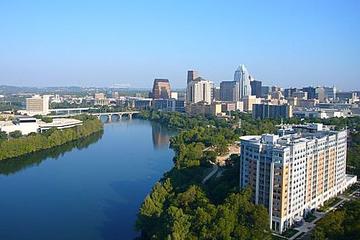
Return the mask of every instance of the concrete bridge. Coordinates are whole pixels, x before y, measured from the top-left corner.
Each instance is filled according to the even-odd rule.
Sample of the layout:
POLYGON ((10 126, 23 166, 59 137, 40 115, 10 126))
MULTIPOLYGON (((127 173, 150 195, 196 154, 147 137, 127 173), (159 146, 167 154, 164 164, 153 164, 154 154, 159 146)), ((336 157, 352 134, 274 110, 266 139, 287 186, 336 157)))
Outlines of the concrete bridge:
POLYGON ((97 110, 96 108, 66 108, 64 109, 50 109, 50 112, 54 114, 55 112, 55 115, 47 115, 48 117, 55 118, 62 118, 71 117, 82 114, 87 114, 91 115, 96 116, 100 119, 101 117, 105 116, 107 117, 107 121, 110 122, 112 121, 112 116, 118 116, 121 120, 123 116, 127 116, 130 119, 132 119, 133 115, 139 113, 139 111, 133 111, 113 112, 97 112, 99 113, 93 112, 94 113, 89 112, 90 109, 92 110, 93 109, 97 110))
POLYGON ((107 117, 107 121, 110 122, 112 121, 112 117, 114 116, 118 116, 120 120, 121 120, 123 116, 128 116, 130 120, 131 118, 132 120, 132 116, 135 114, 141 113, 138 111, 125 111, 123 112, 112 112, 94 113, 88 113, 91 115, 96 116, 100 119, 101 117, 105 116, 107 117))
POLYGON ((49 111, 50 113, 55 116, 56 115, 78 115, 80 114, 89 112, 89 110, 94 109, 96 110, 98 108, 94 108, 86 107, 84 108, 67 108, 49 109, 49 111))

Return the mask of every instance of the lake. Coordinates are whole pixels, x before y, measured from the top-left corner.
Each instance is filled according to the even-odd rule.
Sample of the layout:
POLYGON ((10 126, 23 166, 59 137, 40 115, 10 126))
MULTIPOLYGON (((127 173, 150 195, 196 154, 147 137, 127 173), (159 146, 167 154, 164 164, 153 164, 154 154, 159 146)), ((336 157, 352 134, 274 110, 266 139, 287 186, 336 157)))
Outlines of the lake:
POLYGON ((139 207, 145 197, 150 191, 155 182, 159 180, 165 172, 171 169, 173 165, 172 159, 174 155, 173 151, 169 148, 169 137, 175 133, 159 125, 148 121, 134 119, 104 124, 104 134, 99 133, 83 140, 66 144, 61 147, 38 153, 23 158, 0 162, 0 240, 46 239, 53 240, 62 239, 110 240, 117 239, 132 239, 138 235, 134 229, 134 225, 139 207))

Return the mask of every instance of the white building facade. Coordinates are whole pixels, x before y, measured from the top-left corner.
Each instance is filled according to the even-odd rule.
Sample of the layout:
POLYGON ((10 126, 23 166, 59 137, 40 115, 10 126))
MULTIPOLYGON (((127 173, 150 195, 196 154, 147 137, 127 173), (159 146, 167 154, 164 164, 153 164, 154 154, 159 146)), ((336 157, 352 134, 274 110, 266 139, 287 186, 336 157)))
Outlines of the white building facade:
POLYGON ((40 115, 47 115, 49 112, 49 100, 50 96, 46 95, 40 96, 41 95, 36 95, 34 96, 26 99, 26 110, 29 116, 30 114, 31 116, 39 114, 40 115))
POLYGON ((187 99, 187 103, 190 104, 194 103, 203 102, 210 104, 212 101, 212 91, 213 83, 207 80, 201 79, 203 78, 198 78, 197 80, 191 81, 187 84, 187 95, 186 93, 187 99))
POLYGON ((348 185, 346 172, 347 131, 332 131, 323 127, 322 124, 308 124, 310 125, 292 126, 286 129, 282 129, 279 135, 267 134, 260 136, 245 136, 241 138, 240 167, 240 188, 250 187, 253 191, 253 201, 257 204, 263 204, 269 211, 270 221, 269 225, 271 229, 280 233, 284 231, 313 209, 317 208, 330 198, 344 191, 348 185))
POLYGON ((8 134, 15 131, 20 131, 23 135, 27 135, 31 133, 37 133, 39 128, 39 124, 37 119, 32 117, 23 117, 19 118, 19 117, 12 121, 4 121, 0 122, 0 131, 4 131, 8 134))

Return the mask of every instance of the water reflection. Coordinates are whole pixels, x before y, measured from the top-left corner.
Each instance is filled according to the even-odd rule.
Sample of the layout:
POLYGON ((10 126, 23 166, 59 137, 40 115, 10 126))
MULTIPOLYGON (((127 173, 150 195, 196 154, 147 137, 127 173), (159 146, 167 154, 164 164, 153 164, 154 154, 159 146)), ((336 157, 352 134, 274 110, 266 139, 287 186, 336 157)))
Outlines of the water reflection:
POLYGON ((174 152, 168 148, 155 149, 152 134, 159 135, 162 140, 167 131, 147 121, 136 119, 104 124, 104 132, 102 136, 87 138, 81 142, 77 142, 28 156, 22 159, 14 159, 10 162, 0 162, 0 188, 3 193, 0 198, 0 239, 12 239, 23 240, 27 239, 76 240, 80 239, 97 240, 133 239, 139 234, 133 229, 139 207, 156 182, 163 176, 164 172, 169 171, 173 165, 174 152), (50 156, 58 161, 44 159, 50 156))
POLYGON ((64 144, 60 146, 49 149, 43 150, 39 152, 33 153, 29 155, 13 159, 5 160, 0 161, 0 175, 10 175, 23 170, 29 167, 40 165, 42 161, 48 158, 58 159, 60 157, 65 153, 71 151, 75 148, 80 150, 85 149, 90 145, 97 142, 103 136, 103 131, 96 133, 83 139, 78 140, 64 144))
POLYGON ((152 135, 153 145, 155 149, 159 149, 168 148, 170 139, 174 134, 174 131, 170 130, 166 127, 165 127, 160 124, 152 122, 152 135))

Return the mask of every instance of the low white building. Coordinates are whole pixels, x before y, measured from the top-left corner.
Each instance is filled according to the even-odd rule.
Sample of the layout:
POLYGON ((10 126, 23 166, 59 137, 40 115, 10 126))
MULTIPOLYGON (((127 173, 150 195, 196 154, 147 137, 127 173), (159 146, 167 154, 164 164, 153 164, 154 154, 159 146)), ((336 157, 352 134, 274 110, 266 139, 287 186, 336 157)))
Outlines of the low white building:
POLYGON ((75 119, 65 118, 56 118, 50 123, 46 123, 41 121, 39 124, 39 131, 42 132, 51 129, 51 128, 62 129, 70 128, 82 125, 83 122, 79 120, 75 119))
POLYGON ((0 124, 0 131, 4 131, 8 134, 15 131, 20 131, 23 135, 27 135, 31 133, 37 133, 39 128, 39 124, 37 119, 32 117, 16 117, 14 121, 1 121, 0 124))
POLYGON ((8 134, 15 131, 20 131, 23 135, 27 135, 31 133, 36 133, 45 131, 51 129, 51 128, 62 129, 70 128, 82 125, 84 123, 81 121, 76 119, 64 118, 54 118, 52 123, 47 123, 33 117, 23 116, 17 116, 14 121, 0 121, 0 131, 4 131, 8 134))
POLYGON ((332 109, 323 109, 314 108, 310 109, 298 109, 293 112, 294 116, 304 118, 319 118, 324 119, 338 117, 338 118, 343 117, 347 117, 352 116, 352 112, 350 110, 344 109, 346 110, 332 109))

